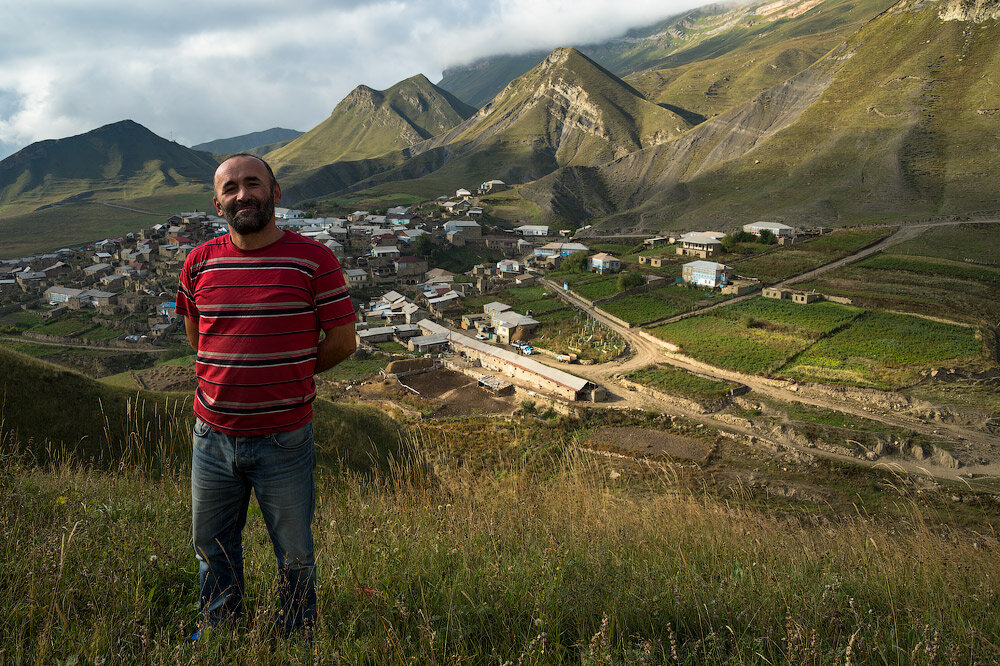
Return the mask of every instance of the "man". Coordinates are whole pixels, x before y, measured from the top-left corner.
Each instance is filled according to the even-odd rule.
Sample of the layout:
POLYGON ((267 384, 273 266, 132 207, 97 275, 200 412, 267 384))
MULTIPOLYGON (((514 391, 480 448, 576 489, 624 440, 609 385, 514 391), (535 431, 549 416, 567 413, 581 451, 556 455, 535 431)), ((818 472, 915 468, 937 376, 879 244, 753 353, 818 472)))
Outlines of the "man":
POLYGON ((282 193, 270 167, 258 157, 240 153, 223 161, 214 176, 215 210, 227 220, 231 233, 199 245, 188 255, 180 277, 177 304, 190 344, 198 352, 192 472, 192 527, 194 548, 199 565, 200 601, 203 628, 241 614, 244 584, 241 536, 252 491, 256 495, 278 563, 279 601, 278 629, 284 634, 313 625, 316 614, 316 574, 311 527, 314 510, 312 404, 315 394, 314 374, 332 367, 355 352, 354 314, 339 263, 331 251, 322 244, 277 227, 274 212, 282 193))

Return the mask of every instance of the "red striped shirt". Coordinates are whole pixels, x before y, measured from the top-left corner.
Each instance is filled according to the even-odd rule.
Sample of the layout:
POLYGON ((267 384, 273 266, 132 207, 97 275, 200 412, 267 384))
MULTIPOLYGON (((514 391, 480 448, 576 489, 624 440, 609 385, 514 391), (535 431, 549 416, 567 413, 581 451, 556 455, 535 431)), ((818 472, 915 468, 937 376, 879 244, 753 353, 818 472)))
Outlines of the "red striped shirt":
POLYGON ((315 393, 314 375, 320 330, 351 323, 355 318, 339 262, 328 247, 288 230, 280 240, 259 250, 243 251, 231 243, 228 235, 202 243, 189 254, 181 273, 175 311, 197 322, 199 335, 196 369, 198 384, 194 409, 196 415, 215 429, 230 435, 256 435, 293 430, 310 421, 315 393))

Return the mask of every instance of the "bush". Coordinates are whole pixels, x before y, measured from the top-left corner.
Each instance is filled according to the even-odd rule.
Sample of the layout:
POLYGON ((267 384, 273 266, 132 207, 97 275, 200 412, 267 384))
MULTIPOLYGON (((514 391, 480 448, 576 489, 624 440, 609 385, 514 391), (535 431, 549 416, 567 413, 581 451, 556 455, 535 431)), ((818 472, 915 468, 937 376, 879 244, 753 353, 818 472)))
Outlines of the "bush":
POLYGON ((760 232, 759 238, 759 242, 764 243, 762 244, 772 245, 777 243, 777 239, 773 232, 767 229, 765 229, 760 232))
POLYGON ((564 258, 560 265, 561 271, 570 272, 582 273, 587 272, 589 265, 589 258, 585 252, 575 252, 564 258))
POLYGON ((617 284, 619 291, 624 291, 645 284, 645 278, 643 274, 632 272, 625 272, 618 277, 617 284))

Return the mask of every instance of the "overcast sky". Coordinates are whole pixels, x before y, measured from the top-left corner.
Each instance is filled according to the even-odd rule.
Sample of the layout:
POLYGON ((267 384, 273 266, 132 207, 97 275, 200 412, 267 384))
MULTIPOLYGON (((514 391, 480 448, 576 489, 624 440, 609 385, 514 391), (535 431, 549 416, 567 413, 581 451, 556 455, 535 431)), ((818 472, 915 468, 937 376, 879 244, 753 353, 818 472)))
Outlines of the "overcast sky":
POLYGON ((154 2, 111 0, 0 0, 0 159, 35 141, 70 136, 128 118, 186 146, 279 126, 305 131, 320 123, 350 90, 362 83, 380 90, 420 72, 436 83, 445 67, 468 63, 482 56, 599 42, 705 2, 701 0, 396 0, 368 2, 361 0, 238 0, 154 2))

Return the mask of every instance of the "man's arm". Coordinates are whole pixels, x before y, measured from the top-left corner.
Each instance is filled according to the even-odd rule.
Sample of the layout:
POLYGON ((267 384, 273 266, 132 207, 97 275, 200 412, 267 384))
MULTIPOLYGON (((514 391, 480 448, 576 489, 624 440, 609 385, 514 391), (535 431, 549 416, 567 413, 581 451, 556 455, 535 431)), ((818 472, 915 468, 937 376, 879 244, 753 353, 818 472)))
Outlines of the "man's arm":
POLYGON ((196 352, 198 351, 199 335, 198 322, 187 316, 184 316, 184 321, 185 331, 190 345, 196 352))
POLYGON ((333 367, 351 355, 357 348, 354 322, 325 329, 325 337, 319 342, 317 356, 316 368, 315 373, 320 373, 333 367))

